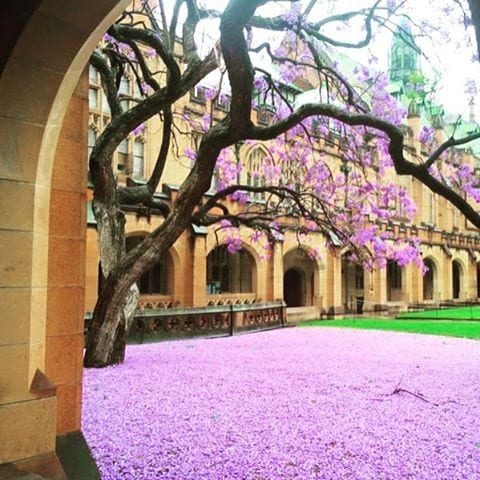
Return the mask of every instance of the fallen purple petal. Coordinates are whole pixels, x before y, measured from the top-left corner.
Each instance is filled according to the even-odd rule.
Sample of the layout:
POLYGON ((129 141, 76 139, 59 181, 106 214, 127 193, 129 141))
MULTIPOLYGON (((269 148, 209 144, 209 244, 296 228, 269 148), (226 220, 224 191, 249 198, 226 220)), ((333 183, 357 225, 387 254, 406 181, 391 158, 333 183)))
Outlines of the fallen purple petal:
POLYGON ((83 430, 105 480, 180 479, 239 479, 264 480, 279 479, 472 480, 480 478, 480 345, 478 341, 422 335, 340 329, 291 328, 221 339, 180 341, 128 347, 126 364, 99 370, 86 370, 84 376, 83 430))

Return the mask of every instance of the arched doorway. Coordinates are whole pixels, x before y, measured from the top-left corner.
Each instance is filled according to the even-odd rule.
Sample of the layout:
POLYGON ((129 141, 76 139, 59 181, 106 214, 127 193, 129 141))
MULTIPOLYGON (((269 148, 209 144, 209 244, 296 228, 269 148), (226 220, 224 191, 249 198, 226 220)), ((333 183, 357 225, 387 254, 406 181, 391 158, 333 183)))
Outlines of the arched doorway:
POLYGON ((296 268, 291 268, 285 272, 283 282, 283 286, 284 300, 288 308, 289 307, 299 307, 305 305, 305 274, 300 270, 296 268))
POLYGON ((311 258, 306 250, 301 248, 295 248, 284 254, 284 267, 283 288, 284 300, 288 307, 304 307, 316 305, 317 300, 316 293, 318 286, 319 278, 318 280, 319 271, 317 263, 311 258))
POLYGON ((351 260, 351 254, 348 252, 342 255, 342 299, 345 312, 350 312, 363 313, 365 294, 365 278, 363 266, 351 260))
POLYGON ((434 300, 434 292, 436 276, 436 269, 435 265, 431 259, 428 258, 424 260, 425 267, 427 268, 427 271, 423 277, 423 300, 434 300))
POLYGON ((461 294, 462 268, 460 264, 456 259, 452 263, 452 293, 453 299, 459 299, 461 294))
POLYGON ((399 266, 397 262, 389 260, 387 264, 387 300, 392 302, 399 301, 403 301, 402 287, 403 289, 403 283, 402 279, 403 271, 402 267, 399 266))

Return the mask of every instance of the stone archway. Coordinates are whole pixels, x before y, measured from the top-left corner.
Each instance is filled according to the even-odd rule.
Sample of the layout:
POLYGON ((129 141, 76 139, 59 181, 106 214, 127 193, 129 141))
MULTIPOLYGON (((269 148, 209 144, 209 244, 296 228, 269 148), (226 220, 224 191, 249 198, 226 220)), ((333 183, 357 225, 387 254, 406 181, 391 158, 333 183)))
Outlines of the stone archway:
POLYGON ((423 261, 428 270, 423 277, 423 300, 433 300, 434 298, 436 278, 436 267, 433 261, 429 257, 423 261))
POLYGON ((462 266, 458 260, 452 260, 452 295, 453 299, 460 299, 461 295, 462 285, 462 266))
POLYGON ((308 252, 301 248, 295 248, 284 254, 284 264, 283 291, 284 299, 288 307, 307 307, 314 306, 317 300, 316 293, 319 281, 319 271, 318 264, 309 256, 308 252))
POLYGON ((86 83, 78 83, 89 55, 102 35, 128 2, 115 0, 77 2, 73 0, 34 0, 23 2, 10 2, 6 7, 12 27, 6 30, 7 41, 2 44, 0 89, 0 204, 3 208, 0 223, 0 263, 3 274, 0 280, 0 297, 4 307, 0 331, 0 364, 15 366, 0 372, 2 391, 0 402, 0 463, 19 462, 27 469, 34 468, 23 459, 34 458, 38 469, 48 476, 48 471, 41 466, 43 457, 53 468, 56 436, 80 430, 84 294, 85 276, 86 116, 88 112, 86 83))
POLYGON ((342 301, 345 312, 353 312, 361 314, 363 311, 365 300, 365 274, 363 266, 360 264, 350 260, 350 252, 347 252, 342 255, 342 301))
POLYGON ((283 290, 284 294, 283 297, 287 307, 299 307, 305 305, 305 273, 297 268, 290 268, 285 272, 283 282, 283 290))

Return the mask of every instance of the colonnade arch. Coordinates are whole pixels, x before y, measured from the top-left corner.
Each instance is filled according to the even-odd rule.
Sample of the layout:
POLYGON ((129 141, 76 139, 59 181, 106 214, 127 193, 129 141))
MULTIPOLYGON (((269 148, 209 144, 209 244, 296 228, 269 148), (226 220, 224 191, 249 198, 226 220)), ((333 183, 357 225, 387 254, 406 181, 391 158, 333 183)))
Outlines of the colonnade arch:
POLYGON ((342 299, 343 307, 346 312, 355 311, 362 314, 365 297, 365 274, 363 266, 359 263, 352 260, 351 257, 351 252, 344 252, 342 255, 341 269, 342 277, 342 299))
POLYGON ((283 298, 288 307, 294 307, 311 306, 315 305, 316 299, 316 291, 318 290, 319 276, 319 270, 317 262, 309 256, 309 252, 303 248, 295 247, 285 253, 283 259, 283 298))
POLYGON ((435 262, 432 257, 428 257, 424 259, 424 263, 427 270, 423 277, 423 300, 434 300, 437 286, 438 276, 438 268, 435 262))
POLYGON ((405 276, 405 269, 396 262, 392 260, 387 262, 386 272, 387 278, 387 301, 401 301, 404 299, 403 297, 405 285, 404 274, 405 276))
POLYGON ((51 465, 57 435, 63 435, 80 429, 84 291, 85 285, 85 242, 86 128, 78 127, 87 123, 86 83, 77 85, 89 56, 105 31, 129 2, 125 0, 86 0, 80 3, 75 0, 38 0, 12 3, 14 16, 7 20, 18 26, 5 32, 10 37, 2 46, 2 73, 0 80, 0 200, 5 212, 15 212, 0 219, 0 262, 4 273, 0 281, 2 303, 5 307, 0 329, 0 364, 13 364, 16 368, 0 371, 2 390, 0 402, 0 424, 3 430, 0 442, 0 463, 36 457, 39 465, 43 456, 51 465), (45 374, 55 387, 46 390, 39 378, 45 374))
POLYGON ((464 285, 463 284, 464 269, 461 263, 458 259, 452 260, 452 299, 460 299, 463 292, 464 285))

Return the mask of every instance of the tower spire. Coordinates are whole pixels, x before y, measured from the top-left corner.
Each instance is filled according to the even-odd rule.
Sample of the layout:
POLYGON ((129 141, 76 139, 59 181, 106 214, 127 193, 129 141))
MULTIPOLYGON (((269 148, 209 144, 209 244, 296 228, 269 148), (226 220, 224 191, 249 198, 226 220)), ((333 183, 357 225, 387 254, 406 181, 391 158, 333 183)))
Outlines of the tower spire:
POLYGON ((416 44, 412 31, 412 27, 410 21, 403 17, 394 35, 390 51, 389 74, 391 82, 401 82, 406 85, 412 75, 419 72, 419 49, 416 44))

